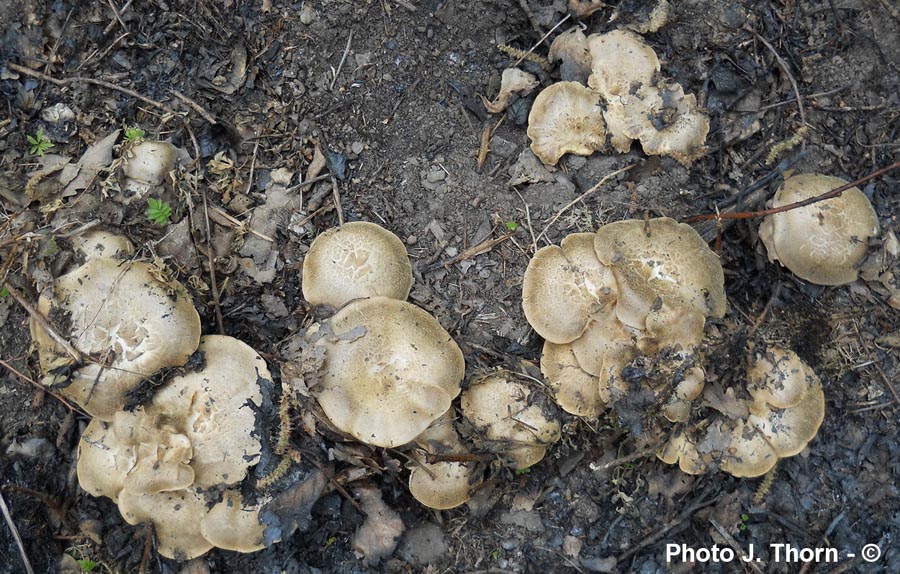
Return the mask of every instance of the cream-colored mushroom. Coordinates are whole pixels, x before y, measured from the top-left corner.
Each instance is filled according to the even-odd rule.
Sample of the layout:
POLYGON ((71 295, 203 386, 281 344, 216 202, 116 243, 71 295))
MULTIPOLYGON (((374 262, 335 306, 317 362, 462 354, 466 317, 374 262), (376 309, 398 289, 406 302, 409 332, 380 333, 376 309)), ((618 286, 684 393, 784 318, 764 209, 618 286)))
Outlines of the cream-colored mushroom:
POLYGON ((262 499, 253 504, 247 504, 240 492, 235 489, 229 489, 224 492, 222 500, 213 506, 206 515, 200 521, 200 533, 205 539, 216 547, 228 550, 246 553, 258 551, 265 547, 264 540, 265 526, 259 521, 259 511, 270 499, 262 499))
POLYGON ((722 451, 720 469, 737 477, 745 477, 749 478, 761 476, 770 470, 777 462, 779 456, 760 431, 751 424, 747 422, 739 420, 726 423, 718 421, 730 433, 731 439, 730 446, 722 451))
POLYGON ((209 512, 205 499, 195 487, 171 492, 162 492, 158 494, 138 494, 123 490, 120 494, 118 500, 119 509, 126 522, 133 525, 152 522, 156 536, 158 552, 165 557, 182 561, 192 559, 204 554, 213 548, 213 544, 203 537, 199 526, 209 512))
POLYGON ((315 343, 324 349, 325 360, 318 384, 310 389, 333 424, 365 443, 385 447, 394 447, 410 442, 448 409, 453 398, 458 395, 464 372, 463 354, 451 337, 431 315, 412 304, 383 296, 351 302, 329 320, 330 335, 323 336, 315 343))
POLYGON ((592 60, 588 40, 580 26, 575 26, 556 37, 551 44, 548 53, 548 59, 552 62, 560 61, 560 73, 564 81, 579 81, 583 83, 591 73, 592 60))
POLYGON ((168 142, 156 141, 143 141, 132 148, 126 157, 121 171, 125 177, 124 190, 141 195, 150 189, 163 183, 175 166, 178 152, 174 145, 168 142))
POLYGON ((651 84, 661 67, 655 51, 638 35, 628 30, 615 30, 601 35, 593 34, 587 38, 592 62, 592 72, 588 80, 589 87, 599 93, 608 101, 617 96, 624 96, 632 93, 642 86, 651 84))
POLYGON ((559 345, 545 340, 540 363, 542 374, 546 377, 558 405, 565 411, 578 416, 589 417, 598 417, 608 403, 600 394, 601 380, 584 370, 579 364, 575 357, 571 344, 559 345))
POLYGON ((93 229, 72 239, 73 249, 86 259, 103 258, 124 259, 133 254, 135 250, 133 244, 126 237, 103 230, 93 229))
MULTIPOLYGON (((766 247, 770 261, 778 261, 799 277, 813 283, 823 285, 840 285, 855 281, 858 276, 857 267, 866 255, 869 239, 879 234, 878 218, 868 199, 857 187, 851 187, 837 197, 802 207, 767 216, 760 227, 760 237, 766 247)), ((776 193, 771 206, 776 208, 815 197, 847 183, 843 179, 819 174, 803 174, 788 177, 776 193)))
POLYGON ((606 132, 602 109, 599 105, 600 96, 577 82, 557 82, 540 92, 533 103, 528 120, 527 136, 532 140, 531 149, 544 164, 555 165, 564 154, 589 155, 605 146, 606 132))
POLYGON ((549 445, 559 440, 561 436, 561 430, 551 405, 545 401, 539 391, 533 392, 524 384, 515 380, 510 372, 499 372, 475 378, 461 397, 461 406, 464 417, 483 433, 488 441, 497 441, 507 447, 504 451, 505 459, 513 469, 522 469, 534 465, 543 458, 549 445))
POLYGON ((678 382, 668 402, 663 409, 663 413, 667 420, 671 422, 688 422, 693 401, 697 399, 701 394, 705 385, 705 376, 702 369, 698 367, 692 367, 685 372, 681 381, 678 382))
POLYGON ((51 293, 41 294, 37 310, 52 318, 64 314, 65 320, 60 332, 76 349, 95 360, 77 368, 70 379, 51 371, 66 354, 35 320, 31 322, 31 334, 39 353, 45 384, 62 384, 61 393, 76 402, 95 417, 108 421, 125 406, 127 393, 142 381, 164 368, 183 365, 198 346, 200 334, 199 316, 184 288, 175 281, 164 283, 157 279, 152 267, 142 262, 122 262, 105 258, 90 260, 80 267, 56 280, 51 293))
POLYGON ((353 299, 378 296, 404 300, 408 297, 413 281, 411 266, 405 246, 397 236, 376 224, 367 222, 350 222, 322 233, 313 241, 303 263, 302 276, 302 290, 305 299, 312 305, 328 305, 335 308, 340 308, 353 299))
POLYGON ((506 68, 501 75, 501 84, 499 92, 496 98, 492 102, 482 96, 482 100, 488 112, 493 114, 502 112, 508 105, 513 96, 520 95, 526 95, 539 85, 537 78, 532 74, 516 68, 506 68))
POLYGON ((110 424, 95 418, 86 426, 78 446, 77 455, 77 475, 80 487, 93 496, 105 496, 115 501, 123 487, 127 473, 134 467, 136 460, 136 450, 134 446, 127 445, 117 438, 110 424))
POLYGON ((453 427, 453 409, 449 410, 420 435, 414 441, 424 452, 417 450, 412 454, 417 463, 411 467, 409 482, 410 491, 414 498, 426 506, 440 510, 454 508, 469 500, 469 494, 472 484, 473 462, 445 461, 428 462, 427 454, 438 455, 467 454, 467 450, 453 427))

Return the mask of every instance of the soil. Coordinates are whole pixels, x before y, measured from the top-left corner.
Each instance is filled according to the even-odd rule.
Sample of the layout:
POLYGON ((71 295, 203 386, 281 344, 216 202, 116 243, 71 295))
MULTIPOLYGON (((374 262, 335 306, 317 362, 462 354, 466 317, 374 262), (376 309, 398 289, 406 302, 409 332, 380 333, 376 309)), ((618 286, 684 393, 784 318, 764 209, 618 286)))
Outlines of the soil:
MULTIPOLYGON (((535 248, 621 218, 685 217, 711 212, 750 192, 741 209, 759 208, 788 171, 826 173, 852 181, 900 159, 900 12, 891 0, 680 0, 666 26, 645 38, 660 56, 663 73, 694 93, 711 118, 708 152, 688 169, 669 158, 647 158, 636 145, 630 153, 565 157, 546 182, 510 186, 509 169, 529 143, 526 131, 529 97, 517 102, 504 114, 488 116, 478 96, 494 97, 510 58, 498 45, 527 50, 567 15, 564 0, 197 1, 101 2, 0 0, 0 86, 5 102, 0 121, 0 201, 4 222, 15 212, 31 211, 36 234, 11 243, 5 224, 0 229, 1 266, 28 301, 68 260, 46 246, 51 235, 97 219, 131 238, 147 261, 159 254, 170 272, 190 289, 207 334, 219 331, 207 262, 204 215, 217 206, 238 224, 213 216, 211 230, 223 331, 252 345, 270 362, 277 383, 284 344, 314 317, 300 292, 302 260, 314 236, 342 221, 376 221, 406 242, 416 273, 411 300, 436 316, 464 350, 468 377, 499 367, 535 373, 543 341, 527 325, 520 304, 523 272, 535 248), (57 196, 26 197, 22 191, 39 162, 26 138, 42 128, 55 146, 47 152, 75 158, 112 131, 134 126, 185 149, 205 178, 193 187, 185 177, 165 191, 174 211, 166 227, 147 220, 144 206, 103 199, 98 181, 63 201, 69 219, 38 211, 57 196), (306 173, 317 147, 326 154, 328 179, 291 191, 289 202, 266 205, 271 191, 291 171, 290 188, 306 173), (639 165, 569 207, 605 175, 632 164, 639 165), (41 112, 62 103, 75 115, 59 122, 41 112), (484 165, 476 165, 484 129, 493 134, 484 165), (466 250, 508 236, 478 254, 466 250), (128 90, 111 89, 82 79, 110 82, 128 90), (16 72, 13 63, 47 76, 16 72), (216 173, 210 160, 231 164, 216 173)), ((738 479, 722 473, 691 477, 641 451, 641 439, 611 412, 595 421, 564 415, 563 439, 527 474, 487 465, 487 481, 468 505, 438 513, 420 507, 407 491, 401 456, 391 449, 358 448, 378 471, 371 479, 408 528, 398 550, 376 565, 356 556, 350 542, 364 515, 336 491, 315 503, 309 528, 263 551, 244 555, 215 549, 189 567, 214 573, 513 572, 900 572, 900 316, 885 276, 831 289, 810 285, 766 258, 752 219, 721 228, 700 227, 722 257, 729 303, 728 315, 707 325, 706 354, 713 377, 740 379, 748 346, 778 343, 795 350, 823 380, 828 411, 820 433, 803 454, 781 461, 770 488, 754 501, 761 479, 738 479), (666 562, 666 546, 756 548, 759 564, 666 562), (800 564, 774 560, 771 543, 839 549, 840 562, 800 564), (879 544, 882 556, 872 563, 860 558, 864 544, 879 544)), ((74 473, 78 436, 88 421, 30 383, 41 378, 28 331, 28 313, 10 297, 0 297, 0 479, 2 494, 35 572, 57 572, 64 553, 96 562, 95 572, 188 572, 186 565, 155 555, 150 529, 126 524, 111 501, 81 492, 74 473)), ((899 231, 898 171, 865 183, 886 237, 899 231)), ((582 20, 587 32, 602 32, 642 19, 655 2, 623 0, 582 20)), ((6 522, 0 529, 0 572, 23 572, 22 559, 6 522)), ((313 457, 325 462, 336 438, 325 434, 312 440, 313 457)), ((528 60, 522 65, 547 85, 559 77, 528 60)), ((546 41, 533 51, 546 56, 546 41)))

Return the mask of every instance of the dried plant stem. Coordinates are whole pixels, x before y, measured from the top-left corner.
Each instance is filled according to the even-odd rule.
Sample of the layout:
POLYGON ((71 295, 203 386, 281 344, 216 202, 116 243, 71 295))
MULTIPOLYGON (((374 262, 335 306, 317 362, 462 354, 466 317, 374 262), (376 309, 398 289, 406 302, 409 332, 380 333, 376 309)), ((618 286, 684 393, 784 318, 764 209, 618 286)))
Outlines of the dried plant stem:
POLYGON ((28 574, 35 574, 27 555, 22 540, 14 522, 13 521, 7 505, 4 498, 0 492, 0 509, 10 530, 28 574))

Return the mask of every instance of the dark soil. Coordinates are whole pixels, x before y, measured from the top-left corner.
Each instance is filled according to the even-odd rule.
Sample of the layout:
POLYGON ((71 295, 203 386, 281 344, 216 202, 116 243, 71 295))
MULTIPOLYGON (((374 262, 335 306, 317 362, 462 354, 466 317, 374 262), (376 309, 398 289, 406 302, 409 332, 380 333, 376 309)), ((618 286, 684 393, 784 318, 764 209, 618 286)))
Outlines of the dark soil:
MULTIPOLYGON (((515 104, 502 121, 486 115, 477 95, 494 96, 509 58, 497 44, 527 49, 566 15, 564 1, 531 0, 201 1, 93 2, 0 0, 0 91, 5 99, 0 120, 0 267, 32 299, 31 261, 48 261, 37 236, 12 245, 2 223, 14 212, 31 209, 44 236, 53 230, 38 201, 25 207, 22 192, 36 165, 25 136, 43 127, 58 153, 76 158, 112 130, 136 125, 199 156, 208 201, 243 223, 264 201, 275 169, 305 173, 317 144, 327 154, 343 220, 376 221, 405 240, 417 272, 411 300, 435 315, 462 347, 469 376, 501 366, 518 370, 537 364, 542 342, 526 323, 520 306, 522 275, 536 244, 557 243, 564 235, 628 217, 684 217, 713 211, 746 190, 762 189, 743 209, 759 207, 781 180, 781 171, 822 172, 853 181, 900 158, 900 13, 894 0, 681 0, 668 25, 646 38, 661 57, 663 71, 697 96, 712 118, 708 153, 688 170, 669 158, 647 160, 636 146, 629 154, 564 158, 553 182, 510 187, 508 169, 526 146, 527 100, 515 104), (795 136, 803 125, 790 78, 752 30, 773 45, 796 80, 808 129, 803 146, 791 146, 767 165, 772 147, 795 136), (615 179, 547 227, 550 218, 606 174, 635 162, 641 167, 615 179), (483 253, 441 266, 473 246, 508 233, 512 236, 483 253), (223 184, 209 173, 207 163, 218 154, 235 164, 223 184), (76 115, 68 124, 49 122, 40 112, 62 102, 76 115), (109 81, 179 113, 175 117, 127 93, 72 78, 109 81), (485 125, 494 130, 491 151, 480 171, 475 163, 485 125), (21 64, 66 84, 14 72, 6 63, 21 64)), ((753 572, 746 563, 666 564, 666 543, 699 548, 755 545, 761 572, 900 572, 900 339, 900 319, 880 281, 833 288, 812 287, 766 259, 753 222, 741 221, 707 237, 720 246, 729 301, 728 315, 707 328, 711 372, 739 378, 747 345, 777 342, 793 349, 816 370, 824 384, 828 411, 821 432, 804 453, 783 461, 761 505, 752 501, 760 482, 717 474, 692 478, 648 455, 606 465, 641 448, 612 414, 595 422, 565 417, 564 439, 530 473, 518 474, 492 466, 474 502, 449 512, 429 512, 410 498, 402 471, 376 476, 386 502, 400 513, 409 531, 399 550, 379 565, 366 566, 352 552, 349 539, 364 517, 336 492, 316 503, 311 528, 255 555, 213 551, 199 561, 215 573, 488 572, 753 572), (776 563, 769 543, 838 548, 841 563, 776 563), (860 557, 862 546, 879 544, 881 558, 869 564, 860 557), (445 547, 416 538, 426 524, 445 547), (602 560, 619 558, 611 571, 602 560)), ((40 379, 36 357, 29 352, 28 314, 8 296, 0 299, 0 471, 1 490, 35 572, 54 572, 64 552, 97 561, 95 572, 138 572, 151 532, 125 524, 112 502, 79 491, 73 468, 82 419, 26 381, 40 379)), ((277 376, 280 343, 311 321, 300 291, 300 265, 313 237, 338 223, 331 180, 301 189, 303 200, 272 213, 271 245, 250 233, 211 223, 224 332, 246 341, 268 359, 277 376)), ((151 259, 157 241, 174 231, 146 221, 143 204, 123 208, 108 201, 78 218, 120 229, 151 259)), ((214 297, 195 280, 210 283, 205 259, 191 249, 163 250, 168 266, 192 292, 207 334, 217 331, 214 297)), ((895 171, 865 185, 886 232, 898 233, 898 176, 895 171)), ((201 245, 203 200, 198 191, 170 192, 176 224, 198 214, 201 245)), ((6 521, 0 528, 0 572, 25 572, 6 521)), ((149 552, 148 572, 185 572, 182 565, 149 552)), ((613 29, 608 7, 583 22, 591 32, 613 29)), ((618 20, 625 23, 653 3, 622 0, 618 20)), ((401 468, 396 452, 371 451, 381 468, 401 468)), ((547 86, 556 76, 533 66, 547 86)), ((100 197, 97 183, 81 193, 100 197)), ((319 438, 320 456, 333 442, 319 438)))

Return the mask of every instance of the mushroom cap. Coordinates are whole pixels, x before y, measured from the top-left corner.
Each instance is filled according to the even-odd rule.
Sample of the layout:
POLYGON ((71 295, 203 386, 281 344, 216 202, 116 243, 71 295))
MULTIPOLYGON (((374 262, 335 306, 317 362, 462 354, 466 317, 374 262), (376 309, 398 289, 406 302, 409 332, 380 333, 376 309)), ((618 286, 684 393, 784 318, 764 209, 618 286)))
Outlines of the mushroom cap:
MULTIPOLYGON (((578 339, 571 343, 573 353, 579 365, 586 371, 592 375, 603 379, 608 376, 610 369, 615 368, 619 371, 634 357, 635 343, 633 333, 622 324, 613 312, 595 315, 584 334, 578 339)), ((601 397, 605 402, 609 401, 608 390, 601 382, 601 397)))
POLYGON ((615 281, 608 268, 600 263, 592 249, 592 234, 575 234, 567 237, 561 246, 547 246, 537 251, 527 266, 523 282, 523 308, 528 322, 544 339, 559 344, 571 342, 581 336, 593 315, 602 311, 615 301, 615 281))
POLYGON ((662 349, 669 348, 689 352, 701 345, 704 333, 705 319, 703 314, 693 309, 677 307, 673 308, 664 304, 658 310, 652 311, 647 315, 645 322, 645 333, 639 339, 637 343, 639 349, 646 354, 656 354, 662 349))
POLYGON ((265 526, 259 521, 259 511, 268 500, 261 500, 252 505, 247 505, 239 491, 235 489, 227 489, 223 495, 223 499, 212 507, 206 515, 200 521, 200 533, 205 539, 216 547, 227 550, 248 553, 258 551, 265 547, 264 538, 265 526))
POLYGON ((699 397, 702 392, 705 385, 705 375, 702 369, 698 367, 692 367, 686 371, 682 380, 677 384, 669 401, 663 409, 663 413, 667 420, 671 422, 686 422, 688 421, 693 401, 699 397))
POLYGON ((792 351, 778 347, 770 347, 763 353, 757 354, 748 370, 747 389, 753 399, 751 411, 761 414, 771 406, 782 409, 797 406, 803 399, 809 390, 819 384, 818 376, 792 351))
POLYGON ((191 442, 185 435, 163 431, 159 433, 153 442, 141 442, 136 445, 136 462, 125 478, 124 488, 131 492, 153 494, 164 491, 175 491, 191 486, 195 479, 195 472, 189 464, 193 453, 191 442))
POLYGON ((608 101, 615 96, 628 95, 641 86, 652 83, 654 77, 660 70, 660 64, 655 52, 639 35, 627 30, 619 29, 601 35, 593 34, 587 38, 592 61, 591 65, 592 71, 587 83, 592 90, 600 93, 608 101))
POLYGON ((136 462, 135 448, 120 441, 109 424, 94 417, 86 427, 79 442, 76 467, 78 480, 82 489, 94 496, 105 496, 115 501, 122 490, 127 473, 131 470, 136 462))
POLYGON ((138 494, 123 490, 119 495, 118 504, 121 515, 131 526, 149 522, 153 524, 158 545, 157 549, 160 554, 168 558, 184 561, 201 556, 213 548, 213 544, 204 538, 200 529, 200 524, 209 512, 204 498, 195 487, 176 491, 153 494, 138 494))
POLYGON ((458 395, 465 368, 462 352, 450 336, 430 314, 408 302, 382 297, 352 301, 330 319, 333 337, 323 336, 317 343, 325 348, 325 359, 319 382, 311 390, 331 422, 343 431, 368 444, 385 447, 399 446, 412 440, 448 409, 453 398, 458 395))
MULTIPOLYGON (((855 281, 858 276, 857 266, 866 255, 868 239, 879 235, 879 222, 871 203, 858 188, 852 187, 837 197, 799 208, 767 216, 760 228, 760 237, 765 245, 771 262, 777 260, 799 277, 818 285, 840 285, 855 281)), ((772 207, 780 207, 817 196, 846 184, 843 179, 819 174, 802 174, 787 178, 775 194, 772 207)))
POLYGON ((531 149, 544 164, 555 165, 564 154, 590 155, 605 146, 606 129, 599 95, 577 82, 557 82, 544 89, 536 97, 529 114, 527 134, 531 141, 531 149))
POLYGON ((541 404, 540 397, 532 393, 529 387, 513 379, 509 372, 499 372, 475 378, 468 389, 461 396, 461 406, 463 415, 490 440, 509 441, 513 446, 505 453, 512 468, 519 469, 530 467, 543 458, 549 445, 559 440, 561 436, 561 427, 555 417, 544 411, 552 405, 541 404))
MULTIPOLYGON (((664 304, 674 308, 689 308, 707 317, 723 317, 726 309, 724 286, 724 273, 719 259, 692 227, 669 218, 657 218, 645 221, 637 220, 625 220, 603 225, 595 235, 595 250, 600 261, 612 268, 617 280, 620 295, 616 309, 624 304, 622 292, 626 290, 639 294, 636 298, 646 305, 649 292, 656 293, 664 304)), ((643 326, 638 323, 637 328, 646 327, 646 314, 643 326)))
POLYGON ((156 141, 145 141, 131 148, 131 155, 123 165, 123 173, 125 177, 138 184, 149 186, 156 186, 161 184, 168 174, 174 168, 177 157, 177 150, 174 145, 168 142, 156 141))
POLYGON ((509 102, 514 95, 520 93, 526 94, 539 85, 540 83, 534 75, 517 68, 507 68, 502 72, 500 89, 497 96, 492 102, 482 98, 486 109, 490 113, 499 113, 506 109, 509 102))
POLYGON ((672 437, 667 442, 657 454, 659 459, 668 464, 674 464, 678 463, 681 470, 688 474, 694 475, 705 474, 708 469, 708 465, 703 459, 699 452, 696 444, 683 432, 679 431, 672 437))
POLYGON ((811 386, 802 400, 794 406, 783 409, 773 408, 763 415, 751 414, 748 419, 749 424, 754 425, 780 458, 793 456, 801 452, 816 435, 824 418, 825 405, 823 387, 817 382, 811 386))
MULTIPOLYGON (((89 260, 80 267, 56 280, 52 295, 41 294, 38 310, 47 317, 53 312, 65 312, 68 316, 68 328, 62 333, 83 354, 99 357, 106 367, 96 363, 87 363, 73 373, 71 383, 61 389, 62 394, 74 400, 93 416, 108 421, 125 406, 127 393, 145 378, 153 375, 163 368, 183 365, 196 349, 200 339, 200 318, 183 287, 178 282, 163 283, 154 277, 151 266, 141 262, 121 262, 111 259, 102 258, 89 260)), ((35 321, 31 321, 31 335, 38 349, 42 369, 46 374, 56 358, 65 354, 35 321)))
POLYGON ((561 61, 560 73, 564 80, 575 79, 574 75, 583 80, 590 76, 592 60, 588 41, 580 26, 575 26, 556 37, 551 44, 548 53, 549 62, 561 61))
POLYGON ((412 269, 405 246, 397 236, 373 222, 351 222, 324 232, 313 241, 303 263, 302 274, 302 291, 305 299, 312 305, 327 305, 339 309, 354 299, 379 296, 402 300, 408 297, 413 282, 412 269))
POLYGON ((578 416, 589 417, 595 417, 599 416, 607 404, 600 395, 600 379, 585 371, 577 362, 571 344, 559 345, 545 340, 540 363, 541 371, 547 379, 557 404, 565 411, 578 416))
POLYGON ((134 253, 135 249, 130 240, 125 237, 104 230, 93 229, 72 239, 73 249, 87 259, 102 258, 100 257, 119 259, 126 258, 134 253))
MULTIPOLYGON (((469 493, 473 470, 472 463, 443 461, 432 463, 426 462, 426 458, 422 452, 416 451, 412 454, 418 464, 411 468, 409 483, 410 492, 419 502, 431 508, 442 510, 456 507, 469 500, 469 493)), ((453 409, 449 410, 414 440, 416 444, 431 454, 465 454, 466 450, 453 426, 453 409)))
POLYGON ((262 446, 256 428, 257 409, 263 404, 259 379, 272 380, 265 362, 250 346, 235 338, 217 335, 207 335, 202 338, 198 350, 205 354, 206 364, 203 369, 176 377, 158 391, 149 405, 144 408, 146 416, 156 421, 171 421, 185 436, 193 448, 190 465, 194 473, 193 486, 209 487, 221 484, 236 484, 246 477, 248 469, 259 461, 262 446))
POLYGON ((733 426, 730 430, 731 436, 731 445, 723 452, 720 469, 737 477, 757 477, 766 473, 777 463, 779 456, 760 431, 751 424, 741 420, 733 421, 733 426))

